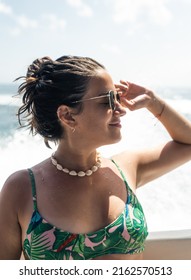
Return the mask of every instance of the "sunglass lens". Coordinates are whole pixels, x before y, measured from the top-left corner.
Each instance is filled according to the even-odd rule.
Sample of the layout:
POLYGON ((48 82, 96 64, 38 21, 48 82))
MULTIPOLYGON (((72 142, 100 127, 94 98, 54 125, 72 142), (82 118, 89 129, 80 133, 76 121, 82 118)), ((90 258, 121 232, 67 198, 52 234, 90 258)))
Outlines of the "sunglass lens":
POLYGON ((115 110, 115 95, 113 91, 110 91, 110 106, 112 110, 115 110))
POLYGON ((110 106, 112 110, 115 110, 116 106, 116 102, 120 102, 120 97, 119 93, 115 93, 114 91, 110 91, 110 97, 109 95, 110 102, 110 106))
POLYGON ((120 97, 119 93, 116 93, 116 96, 117 102, 121 103, 120 102, 120 97))

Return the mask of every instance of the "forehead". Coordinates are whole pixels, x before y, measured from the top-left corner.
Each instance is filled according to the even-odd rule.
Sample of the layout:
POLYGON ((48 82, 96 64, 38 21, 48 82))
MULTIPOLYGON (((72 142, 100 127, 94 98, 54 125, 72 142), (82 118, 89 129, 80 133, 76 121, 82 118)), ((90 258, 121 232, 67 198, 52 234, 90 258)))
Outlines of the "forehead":
POLYGON ((105 70, 99 70, 97 76, 93 77, 90 82, 88 86, 87 93, 84 95, 87 97, 92 97, 100 95, 102 93, 106 92, 110 90, 114 90, 115 89, 113 81, 109 73, 105 70))

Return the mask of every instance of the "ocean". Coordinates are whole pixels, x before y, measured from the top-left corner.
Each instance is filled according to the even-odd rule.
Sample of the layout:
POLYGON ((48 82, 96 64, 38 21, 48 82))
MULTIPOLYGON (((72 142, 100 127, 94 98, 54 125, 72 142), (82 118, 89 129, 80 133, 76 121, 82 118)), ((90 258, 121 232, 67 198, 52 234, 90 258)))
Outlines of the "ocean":
MULTIPOLYGON (((191 161, 184 165, 137 190, 137 195, 142 204, 147 220, 149 231, 173 230, 178 229, 191 229, 191 161)), ((9 175, 18 170, 29 167, 50 156, 56 147, 53 146, 53 150, 48 149, 44 144, 42 138, 38 136, 32 137, 28 130, 20 129, 17 119, 16 114, 20 102, 18 97, 13 97, 17 92, 17 85, 1 84, 0 87, 0 190, 9 175)), ((122 140, 116 144, 100 148, 101 155, 109 157, 118 152, 128 149, 143 149, 148 147, 152 147, 170 139, 168 135, 160 123, 147 110, 143 109, 132 112, 128 112, 122 119, 122 140)), ((161 87, 154 90, 177 110, 191 120, 191 88, 185 88, 161 87)))

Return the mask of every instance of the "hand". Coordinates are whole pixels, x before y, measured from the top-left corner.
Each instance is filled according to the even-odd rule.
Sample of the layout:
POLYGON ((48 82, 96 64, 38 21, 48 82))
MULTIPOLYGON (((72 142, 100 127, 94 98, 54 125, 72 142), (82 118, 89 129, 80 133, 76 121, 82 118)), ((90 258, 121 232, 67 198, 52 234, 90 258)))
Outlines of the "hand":
POLYGON ((123 106, 127 108, 132 111, 135 110, 142 108, 149 108, 152 104, 155 99, 153 92, 141 86, 122 80, 120 80, 120 84, 115 84, 116 89, 120 96, 122 106, 123 106))

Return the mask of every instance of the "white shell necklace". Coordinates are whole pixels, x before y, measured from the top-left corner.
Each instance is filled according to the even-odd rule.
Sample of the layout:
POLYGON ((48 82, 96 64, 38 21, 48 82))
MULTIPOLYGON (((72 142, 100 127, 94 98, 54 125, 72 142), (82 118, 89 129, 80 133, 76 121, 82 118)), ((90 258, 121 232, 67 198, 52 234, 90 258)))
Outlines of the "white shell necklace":
POLYGON ((97 153, 97 159, 95 165, 92 166, 92 168, 85 171, 80 171, 78 172, 74 170, 71 170, 71 171, 67 168, 62 167, 62 165, 58 163, 54 156, 54 154, 52 154, 51 159, 52 164, 59 170, 64 172, 65 173, 69 174, 67 175, 76 176, 82 177, 86 176, 90 176, 95 172, 96 172, 101 165, 101 157, 99 153, 97 153))

